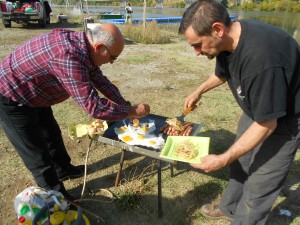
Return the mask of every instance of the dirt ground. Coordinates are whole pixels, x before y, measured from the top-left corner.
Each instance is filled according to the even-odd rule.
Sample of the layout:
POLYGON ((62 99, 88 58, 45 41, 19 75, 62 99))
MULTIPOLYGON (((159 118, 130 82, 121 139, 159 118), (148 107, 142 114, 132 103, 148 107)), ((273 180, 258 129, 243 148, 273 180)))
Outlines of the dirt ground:
MULTIPOLYGON (((88 158, 88 173, 85 190, 87 194, 86 198, 92 198, 100 201, 83 202, 82 207, 97 215, 100 219, 86 212, 92 224, 125 225, 201 225, 226 225, 230 223, 226 220, 214 221, 205 220, 200 214, 200 206, 211 200, 218 199, 227 181, 228 174, 226 169, 210 175, 206 175, 196 170, 191 169, 187 164, 177 164, 175 172, 176 176, 171 178, 168 164, 163 163, 162 181, 163 185, 163 218, 158 218, 157 211, 157 192, 156 161, 131 153, 127 153, 122 176, 122 184, 119 188, 114 187, 121 152, 119 148, 104 144, 98 143, 93 145, 88 158), (107 190, 116 195, 120 193, 128 197, 132 192, 142 194, 140 198, 133 205, 135 209, 123 211, 112 199, 107 190)), ((177 40, 170 44, 162 45, 143 45, 134 43, 127 40, 124 52, 115 63, 103 66, 102 70, 119 88, 124 96, 134 103, 143 102, 151 103, 151 113, 169 117, 179 115, 183 106, 184 98, 212 71, 214 62, 208 60, 203 57, 199 60, 194 54, 191 48, 182 41, 177 40)), ((0 131, 0 192, 1 196, 0 209, 0 225, 7 225, 17 224, 13 203, 15 196, 27 187, 35 185, 32 177, 1 130, 0 131)), ((221 145, 224 149, 233 141, 235 128, 240 111, 231 96, 227 87, 221 87, 215 94, 204 100, 202 105, 208 105, 195 113, 188 115, 188 120, 195 123, 204 122, 207 127, 204 131, 215 137, 216 142, 215 146, 221 145), (226 92, 226 101, 219 103, 214 100, 226 92), (220 111, 227 116, 219 117, 220 111)), ((84 164, 87 150, 90 141, 87 137, 78 142, 71 140, 68 135, 67 130, 69 125, 79 123, 90 119, 72 100, 68 100, 53 107, 54 112, 62 131, 65 143, 74 165, 84 164)), ((290 200, 284 196, 280 196, 271 214, 268 225, 300 224, 299 215, 300 210, 299 205, 292 200, 299 199, 299 159, 293 167, 287 190, 290 200), (289 209, 292 213, 292 217, 278 215, 278 209, 289 209)), ((13 24, 13 28, 7 29, 0 26, 0 59, 6 56, 13 49, 31 37, 41 33, 48 32, 59 25, 53 24, 47 29, 42 30, 35 26, 29 27, 13 24)), ((80 195, 84 183, 82 178, 63 182, 72 195, 80 195)), ((81 30, 81 25, 74 24, 63 25, 71 29, 81 30)))

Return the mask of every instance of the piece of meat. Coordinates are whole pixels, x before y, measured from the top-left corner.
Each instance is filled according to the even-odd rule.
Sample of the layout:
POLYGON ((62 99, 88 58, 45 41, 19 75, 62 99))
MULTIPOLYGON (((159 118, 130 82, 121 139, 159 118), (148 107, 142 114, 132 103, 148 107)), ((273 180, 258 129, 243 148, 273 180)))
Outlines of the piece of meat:
POLYGON ((168 135, 177 136, 189 136, 191 133, 193 129, 193 127, 191 123, 185 121, 183 126, 183 130, 181 131, 177 130, 175 127, 168 124, 167 124, 160 128, 160 131, 168 135))

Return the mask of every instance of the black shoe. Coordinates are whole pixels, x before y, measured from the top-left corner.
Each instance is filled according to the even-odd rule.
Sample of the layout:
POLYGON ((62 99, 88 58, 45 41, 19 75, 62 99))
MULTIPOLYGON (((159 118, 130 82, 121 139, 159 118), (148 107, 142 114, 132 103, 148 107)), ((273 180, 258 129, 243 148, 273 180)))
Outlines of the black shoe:
POLYGON ((73 203, 69 205, 68 209, 71 210, 78 211, 78 207, 80 207, 80 204, 76 202, 74 205, 74 202, 71 202, 73 203), (76 204, 76 205, 75 206, 75 204, 76 204))
POLYGON ((63 173, 58 174, 58 177, 61 182, 69 179, 73 179, 82 177, 84 174, 84 165, 81 165, 75 166, 71 164, 62 172, 63 173))
POLYGON ((61 181, 60 183, 50 188, 49 187, 49 186, 43 188, 46 190, 52 190, 58 192, 60 192, 66 199, 67 200, 73 201, 80 198, 81 197, 74 197, 73 195, 69 194, 65 188, 63 183, 61 181))
POLYGON ((67 192, 67 191, 62 190, 59 192, 61 192, 66 200, 75 201, 77 199, 79 199, 75 197, 67 192))

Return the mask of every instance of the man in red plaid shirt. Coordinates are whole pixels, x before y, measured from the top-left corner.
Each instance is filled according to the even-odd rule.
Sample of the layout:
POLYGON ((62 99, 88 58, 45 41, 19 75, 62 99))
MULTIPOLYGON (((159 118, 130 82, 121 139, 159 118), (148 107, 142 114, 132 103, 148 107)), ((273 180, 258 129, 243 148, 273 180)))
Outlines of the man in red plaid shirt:
POLYGON ((86 32, 76 32, 63 29, 56 29, 49 33, 37 36, 28 41, 17 48, 0 62, 0 122, 5 133, 32 174, 39 187, 60 191, 67 198, 74 199, 65 189, 62 181, 71 178, 77 178, 82 176, 84 167, 72 165, 61 135, 61 131, 53 115, 51 106, 72 97, 78 105, 82 107, 91 117, 111 121, 121 120, 127 118, 140 118, 150 113, 150 105, 142 103, 132 106, 122 96, 117 87, 110 82, 102 73, 99 66, 108 63, 113 63, 124 49, 124 39, 118 28, 112 24, 99 24, 86 32), (97 90, 103 94, 105 98, 99 96, 97 90))

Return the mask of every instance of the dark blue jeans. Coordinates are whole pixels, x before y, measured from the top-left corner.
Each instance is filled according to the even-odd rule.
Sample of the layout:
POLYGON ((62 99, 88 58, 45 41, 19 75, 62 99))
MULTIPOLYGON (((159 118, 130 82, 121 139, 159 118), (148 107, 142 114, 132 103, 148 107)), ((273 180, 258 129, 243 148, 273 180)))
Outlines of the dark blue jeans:
POLYGON ((67 152, 62 138, 61 131, 53 115, 51 107, 31 107, 25 106, 6 98, 0 94, 0 123, 6 135, 22 159, 26 167, 32 174, 38 186, 47 189, 59 190, 62 184, 59 181, 57 173, 61 172, 69 165, 71 160, 67 152))
MULTIPOLYGON (((231 225, 262 225, 266 223, 270 211, 274 202, 278 196, 281 190, 300 142, 300 118, 287 119, 283 118, 278 120, 278 125, 274 132, 260 145, 230 165, 230 180, 228 185, 224 192, 219 206, 220 210, 233 219, 231 225)), ((243 114, 238 124, 237 139, 244 133, 253 122, 247 115, 243 114)))

